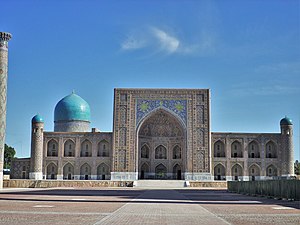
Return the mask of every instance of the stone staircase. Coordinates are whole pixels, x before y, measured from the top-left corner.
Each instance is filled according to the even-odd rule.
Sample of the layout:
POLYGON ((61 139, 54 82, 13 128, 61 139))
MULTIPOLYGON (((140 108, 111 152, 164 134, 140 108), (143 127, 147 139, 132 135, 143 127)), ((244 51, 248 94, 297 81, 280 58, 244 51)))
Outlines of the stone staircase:
POLYGON ((159 189, 164 188, 171 189, 188 187, 189 186, 189 182, 188 181, 180 180, 136 180, 138 181, 134 181, 133 185, 134 187, 143 188, 154 188, 159 189))

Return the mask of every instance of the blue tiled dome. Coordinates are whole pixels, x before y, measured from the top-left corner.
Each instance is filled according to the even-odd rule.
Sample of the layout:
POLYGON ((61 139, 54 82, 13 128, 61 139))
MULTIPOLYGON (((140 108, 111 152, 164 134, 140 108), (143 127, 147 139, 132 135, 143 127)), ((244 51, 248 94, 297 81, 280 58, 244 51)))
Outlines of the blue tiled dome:
POLYGON ((282 119, 281 118, 280 125, 293 125, 292 122, 292 120, 290 118, 286 117, 282 119))
POLYGON ((54 116, 54 120, 55 122, 60 121, 86 121, 90 122, 90 108, 88 103, 83 99, 79 96, 74 93, 73 93, 69 95, 60 100, 57 104, 55 108, 54 116))
POLYGON ((32 118, 32 123, 39 123, 37 122, 43 123, 44 121, 42 117, 38 114, 36 115, 32 118))

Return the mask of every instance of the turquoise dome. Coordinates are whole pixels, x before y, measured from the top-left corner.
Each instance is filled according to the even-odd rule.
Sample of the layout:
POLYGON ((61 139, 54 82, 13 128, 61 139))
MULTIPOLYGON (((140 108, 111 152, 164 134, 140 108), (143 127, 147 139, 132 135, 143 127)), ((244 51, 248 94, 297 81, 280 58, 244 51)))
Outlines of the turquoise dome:
POLYGON ((38 114, 36 115, 32 118, 32 123, 39 123, 37 122, 43 123, 44 121, 42 117, 38 114))
POLYGON ((280 125, 293 125, 292 122, 292 120, 290 118, 286 117, 282 119, 281 118, 280 125))
POLYGON ((54 120, 55 122, 60 121, 86 121, 90 122, 90 108, 88 103, 83 99, 79 96, 74 93, 73 93, 69 95, 60 100, 57 104, 55 108, 54 116, 54 120))

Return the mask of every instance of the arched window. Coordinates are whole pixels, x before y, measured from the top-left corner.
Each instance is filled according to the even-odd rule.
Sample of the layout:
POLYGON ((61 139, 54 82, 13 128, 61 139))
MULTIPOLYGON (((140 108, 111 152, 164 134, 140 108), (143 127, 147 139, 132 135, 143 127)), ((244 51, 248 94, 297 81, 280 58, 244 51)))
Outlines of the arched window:
POLYGON ((181 149, 177 144, 173 149, 173 159, 181 159, 181 149))
POLYGON ((214 145, 214 157, 225 157, 225 147, 223 142, 221 141, 217 141, 214 145))
POLYGON ((260 158, 260 152, 259 147, 256 141, 253 141, 249 143, 248 150, 248 158, 260 158))
POLYGON ((234 141, 231 146, 231 157, 234 158, 242 158, 243 156, 242 146, 240 142, 236 141, 234 141))
POLYGON ((97 173, 98 179, 103 180, 110 179, 110 170, 108 166, 104 163, 100 164, 97 168, 97 173))
POLYGON ((75 143, 71 140, 67 140, 64 145, 64 156, 67 157, 75 157, 75 143))
POLYGON ((63 179, 71 180, 74 179, 74 168, 72 164, 71 163, 67 163, 63 168, 63 179))
POLYGON ((260 174, 260 170, 258 166, 254 164, 250 166, 249 169, 249 180, 252 180, 253 181, 259 178, 260 174))
POLYGON ((90 141, 86 140, 83 143, 82 141, 81 148, 81 157, 91 157, 92 155, 92 145, 90 141))
POLYGON ((232 174, 232 178, 233 180, 237 180, 242 179, 243 173, 243 169, 239 164, 235 164, 232 168, 231 172, 232 174))
POLYGON ((47 168, 46 178, 49 179, 57 179, 57 167, 54 163, 50 163, 47 167, 46 170, 47 168))
POLYGON ((219 164, 215 166, 214 169, 214 180, 226 180, 225 169, 225 167, 223 165, 219 164))
POLYGON ((84 180, 89 180, 90 178, 91 172, 91 168, 86 162, 85 164, 81 166, 80 171, 80 178, 84 180))
POLYGON ((155 149, 155 159, 167 159, 167 150, 164 146, 160 145, 155 149))
POLYGON ((109 142, 105 141, 107 140, 103 140, 99 142, 98 145, 98 156, 103 157, 109 157, 109 142))
POLYGON ((52 139, 52 140, 49 141, 47 147, 47 156, 53 157, 57 157, 58 155, 58 145, 57 141, 52 139))
POLYGON ((270 177, 277 176, 278 175, 277 172, 277 168, 273 165, 269 165, 266 170, 266 175, 270 177))
POLYGON ((149 147, 145 144, 144 144, 141 149, 141 158, 149 158, 149 147))
POLYGON ((266 145, 266 158, 277 158, 277 151, 275 143, 273 141, 269 141, 266 145))

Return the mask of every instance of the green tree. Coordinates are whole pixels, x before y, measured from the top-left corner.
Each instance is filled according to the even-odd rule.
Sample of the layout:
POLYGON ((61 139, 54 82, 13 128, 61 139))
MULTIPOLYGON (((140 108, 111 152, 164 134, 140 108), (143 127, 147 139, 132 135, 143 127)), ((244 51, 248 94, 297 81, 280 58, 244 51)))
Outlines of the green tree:
POLYGON ((294 164, 295 172, 296 175, 300 175, 300 163, 297 159, 294 164))
POLYGON ((13 147, 9 146, 6 144, 5 143, 4 158, 4 169, 10 169, 12 159, 13 159, 16 153, 15 149, 13 147))

